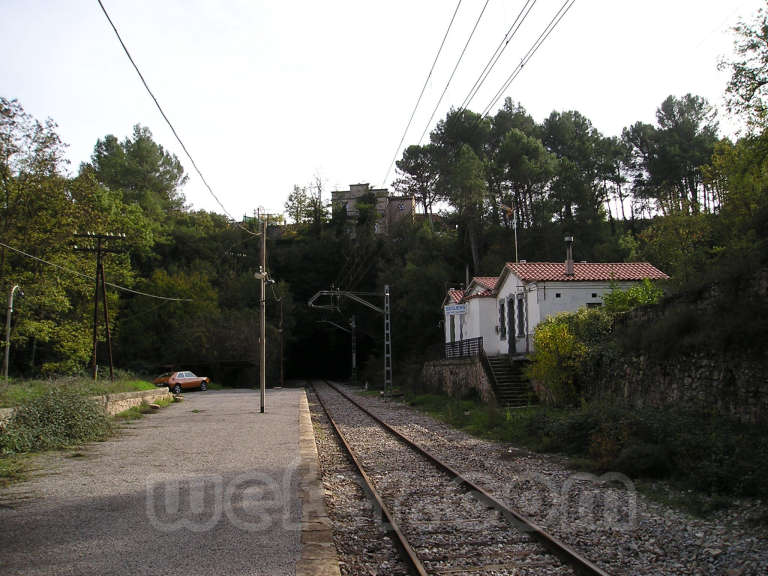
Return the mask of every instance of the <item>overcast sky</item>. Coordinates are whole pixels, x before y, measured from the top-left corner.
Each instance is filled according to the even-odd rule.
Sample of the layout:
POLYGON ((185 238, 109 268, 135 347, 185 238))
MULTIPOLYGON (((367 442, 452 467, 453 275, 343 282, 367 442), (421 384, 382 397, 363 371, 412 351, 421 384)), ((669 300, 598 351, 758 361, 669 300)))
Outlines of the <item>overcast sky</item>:
MULTIPOLYGON (((280 212, 293 184, 303 185, 320 175, 329 191, 358 182, 381 184, 457 2, 453 0, 102 0, 135 60, 196 162, 230 214, 238 217, 259 207, 280 212)), ((741 19, 752 20, 763 0, 578 0, 505 94, 522 104, 539 122, 554 110, 579 110, 607 137, 637 121, 654 122, 655 110, 667 95, 698 94, 720 108, 727 75, 716 70, 719 58, 731 56, 734 36, 729 29, 741 19)), ((123 139, 137 122, 150 128, 156 141, 178 156, 191 176, 183 191, 192 208, 222 211, 203 186, 130 65, 96 0, 0 0, 0 96, 19 99, 26 111, 41 119, 50 117, 56 121, 74 171, 89 158, 97 139, 109 133, 123 139)), ((431 126, 453 106, 458 107, 526 0, 491 0, 431 126)), ((485 0, 464 0, 404 145, 417 143, 485 0)), ((468 108, 481 112, 564 1, 538 0, 497 66, 468 108)), ((722 112, 721 126, 726 134, 734 129, 722 112)))

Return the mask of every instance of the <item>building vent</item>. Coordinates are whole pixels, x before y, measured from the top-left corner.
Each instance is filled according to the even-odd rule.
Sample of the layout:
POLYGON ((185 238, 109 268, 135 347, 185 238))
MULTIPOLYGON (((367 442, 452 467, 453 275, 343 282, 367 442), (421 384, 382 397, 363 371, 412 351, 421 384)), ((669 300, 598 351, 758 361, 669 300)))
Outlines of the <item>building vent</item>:
POLYGON ((565 239, 567 252, 566 256, 565 267, 565 276, 574 276, 573 246, 573 236, 566 236, 565 239))

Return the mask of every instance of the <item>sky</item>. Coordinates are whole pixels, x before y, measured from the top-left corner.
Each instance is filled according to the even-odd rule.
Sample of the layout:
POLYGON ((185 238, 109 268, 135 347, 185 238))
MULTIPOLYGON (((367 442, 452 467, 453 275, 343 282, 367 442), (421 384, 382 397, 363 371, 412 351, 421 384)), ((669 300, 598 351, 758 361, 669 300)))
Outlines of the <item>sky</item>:
MULTIPOLYGON (((457 3, 451 0, 102 0, 140 70, 223 207, 210 195, 142 85, 96 0, 0 0, 0 96, 18 99, 26 111, 39 119, 53 118, 68 149, 69 171, 76 173, 81 162, 88 162, 97 140, 110 133, 123 140, 138 122, 151 130, 156 141, 179 157, 190 177, 183 190, 190 208, 226 212, 236 219, 259 208, 281 213, 293 185, 306 185, 320 177, 329 201, 330 191, 360 182, 391 186, 394 170, 384 179, 457 3)), ((724 111, 723 94, 729 74, 717 70, 718 60, 733 56, 733 26, 740 20, 751 21, 764 0, 577 0, 504 94, 523 105, 538 122, 554 111, 578 110, 605 136, 620 135, 622 128, 638 121, 654 123, 656 109, 668 95, 700 94, 720 110, 721 132, 732 135, 737 127, 724 111)), ((487 0, 463 0, 403 146, 414 144, 454 107, 459 107, 481 71, 524 5, 526 0, 490 0, 440 105, 437 101, 487 0)), ((467 108, 482 112, 564 1, 537 0, 492 73, 467 108)))

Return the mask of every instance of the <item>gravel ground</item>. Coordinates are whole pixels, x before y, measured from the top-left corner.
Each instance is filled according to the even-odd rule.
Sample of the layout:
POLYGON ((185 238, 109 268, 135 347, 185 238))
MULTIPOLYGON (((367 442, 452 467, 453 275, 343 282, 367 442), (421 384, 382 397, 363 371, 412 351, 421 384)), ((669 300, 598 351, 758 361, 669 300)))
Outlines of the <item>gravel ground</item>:
POLYGON ((357 396, 358 401, 395 427, 402 433, 450 464, 507 504, 522 511, 554 535, 581 552, 608 572, 629 575, 688 574, 692 575, 761 576, 768 574, 768 529, 765 523, 766 509, 763 502, 752 500, 737 501, 734 507, 714 514, 706 520, 694 517, 651 500, 634 490, 631 482, 621 476, 597 478, 577 473, 567 467, 567 459, 537 454, 506 445, 474 438, 403 404, 375 397, 357 396))
POLYGON ((355 465, 350 461, 312 391, 308 389, 308 396, 322 472, 322 480, 325 490, 325 500, 329 516, 332 520, 334 541, 339 558, 339 565, 342 576, 407 575, 408 570, 401 560, 398 552, 381 526, 373 517, 373 509, 363 492, 355 465))
POLYGON ((293 575, 300 544, 299 505, 297 497, 298 431, 298 404, 302 389, 275 389, 267 391, 266 414, 259 414, 258 393, 248 390, 193 392, 185 395, 185 400, 131 424, 116 438, 73 451, 43 455, 36 463, 44 472, 31 480, 0 491, 0 574, 32 576, 45 575, 182 575, 187 576, 221 574, 254 575, 293 575))
POLYGON ((573 570, 547 551, 543 546, 509 523, 494 510, 479 502, 450 475, 382 429, 379 425, 337 393, 322 384, 316 389, 323 399, 402 529, 430 573, 493 575, 556 575, 574 574, 573 570))

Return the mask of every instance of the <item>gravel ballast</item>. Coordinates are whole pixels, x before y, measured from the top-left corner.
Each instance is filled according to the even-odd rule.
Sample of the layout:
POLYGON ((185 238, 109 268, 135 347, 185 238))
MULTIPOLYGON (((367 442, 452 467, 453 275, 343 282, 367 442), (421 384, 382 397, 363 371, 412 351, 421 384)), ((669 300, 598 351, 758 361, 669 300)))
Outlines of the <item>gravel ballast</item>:
POLYGON ((516 524, 508 521, 496 510, 476 498, 463 483, 420 453, 397 439, 340 394, 324 384, 317 384, 316 390, 331 413, 404 534, 428 573, 493 575, 498 576, 533 574, 539 575, 574 574, 574 570, 549 551, 538 541, 516 524))
POLYGON ((564 458, 533 453, 512 446, 472 437, 401 403, 375 397, 357 395, 355 399, 411 439, 451 465, 508 505, 521 511, 544 528, 610 573, 632 575, 681 574, 743 576, 768 574, 768 532, 765 521, 766 511, 762 502, 753 500, 736 501, 731 508, 701 519, 651 500, 635 490, 631 481, 620 475, 596 476, 575 472, 564 458))

